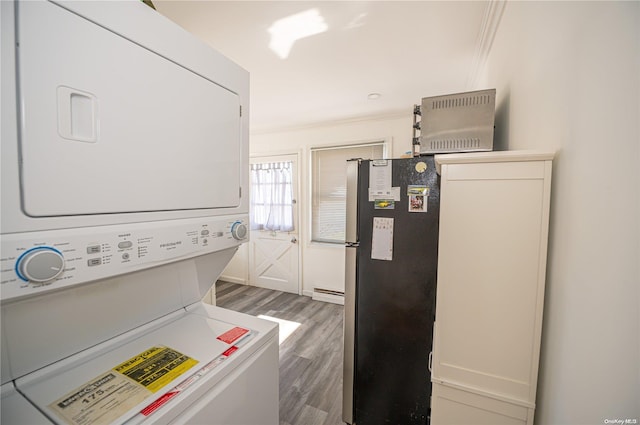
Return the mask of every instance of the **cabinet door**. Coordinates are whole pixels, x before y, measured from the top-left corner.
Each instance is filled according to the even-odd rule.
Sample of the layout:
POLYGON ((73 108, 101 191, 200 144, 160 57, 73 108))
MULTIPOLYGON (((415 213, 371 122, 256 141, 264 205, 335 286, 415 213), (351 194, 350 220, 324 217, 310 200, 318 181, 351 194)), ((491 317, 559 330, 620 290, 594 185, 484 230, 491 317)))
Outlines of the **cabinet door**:
POLYGON ((432 394, 432 412, 431 423, 435 425, 529 425, 533 424, 533 409, 493 398, 439 384, 434 384, 432 394))
POLYGON ((437 328, 434 346, 433 382, 448 382, 515 400, 531 403, 535 400, 544 291, 549 199, 550 161, 530 161, 474 164, 450 164, 442 166, 441 209, 436 322, 437 328))

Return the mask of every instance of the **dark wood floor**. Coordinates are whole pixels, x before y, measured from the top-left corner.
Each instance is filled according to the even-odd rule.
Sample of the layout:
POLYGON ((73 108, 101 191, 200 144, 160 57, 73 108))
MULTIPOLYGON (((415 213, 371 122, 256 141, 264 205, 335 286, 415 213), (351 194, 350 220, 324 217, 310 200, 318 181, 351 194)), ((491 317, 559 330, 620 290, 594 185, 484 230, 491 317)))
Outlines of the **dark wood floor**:
POLYGON ((216 297, 218 306, 257 316, 261 314, 302 324, 280 345, 280 425, 344 425, 341 418, 342 402, 342 340, 343 306, 316 301, 308 297, 220 281, 216 285, 216 297))

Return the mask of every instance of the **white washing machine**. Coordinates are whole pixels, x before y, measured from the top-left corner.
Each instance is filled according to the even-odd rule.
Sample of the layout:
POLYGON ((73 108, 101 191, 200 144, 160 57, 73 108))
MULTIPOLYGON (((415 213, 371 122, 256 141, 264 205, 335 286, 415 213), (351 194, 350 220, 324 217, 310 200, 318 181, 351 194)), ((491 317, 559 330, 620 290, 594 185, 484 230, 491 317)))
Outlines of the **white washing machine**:
POLYGON ((1 422, 9 424, 29 424, 38 425, 51 423, 47 418, 43 415, 32 405, 17 391, 12 383, 7 383, 2 385, 1 390, 0 408, 1 416, 1 422))
POLYGON ((207 305, 200 301, 248 235, 248 73, 137 0, 112 2, 38 1, 0 1, 2 32, 2 119, 1 242, 0 265, 2 424, 53 423, 81 425, 112 423, 278 424, 278 327, 273 322, 207 305))

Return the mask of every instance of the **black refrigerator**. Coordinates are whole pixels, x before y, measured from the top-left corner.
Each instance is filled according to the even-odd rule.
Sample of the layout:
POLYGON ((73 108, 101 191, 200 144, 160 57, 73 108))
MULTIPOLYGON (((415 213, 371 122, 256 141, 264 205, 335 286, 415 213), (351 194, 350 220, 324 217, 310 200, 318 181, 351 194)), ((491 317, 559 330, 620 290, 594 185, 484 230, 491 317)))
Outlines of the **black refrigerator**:
POLYGON ((347 162, 346 282, 345 289, 343 405, 343 421, 349 424, 365 425, 386 424, 397 425, 428 424, 431 390, 429 364, 432 345, 436 290, 439 211, 439 178, 432 155, 412 158, 387 160, 352 160, 347 162))

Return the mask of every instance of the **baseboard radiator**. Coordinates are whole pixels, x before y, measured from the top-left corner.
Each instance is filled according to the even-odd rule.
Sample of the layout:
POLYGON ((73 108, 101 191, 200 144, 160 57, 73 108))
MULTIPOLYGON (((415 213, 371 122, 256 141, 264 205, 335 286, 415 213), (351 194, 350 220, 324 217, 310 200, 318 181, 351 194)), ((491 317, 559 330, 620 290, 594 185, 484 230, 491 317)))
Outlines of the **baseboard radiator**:
POLYGON ((314 288, 312 298, 314 300, 333 303, 337 304, 344 305, 344 292, 333 290, 321 288, 314 288))

